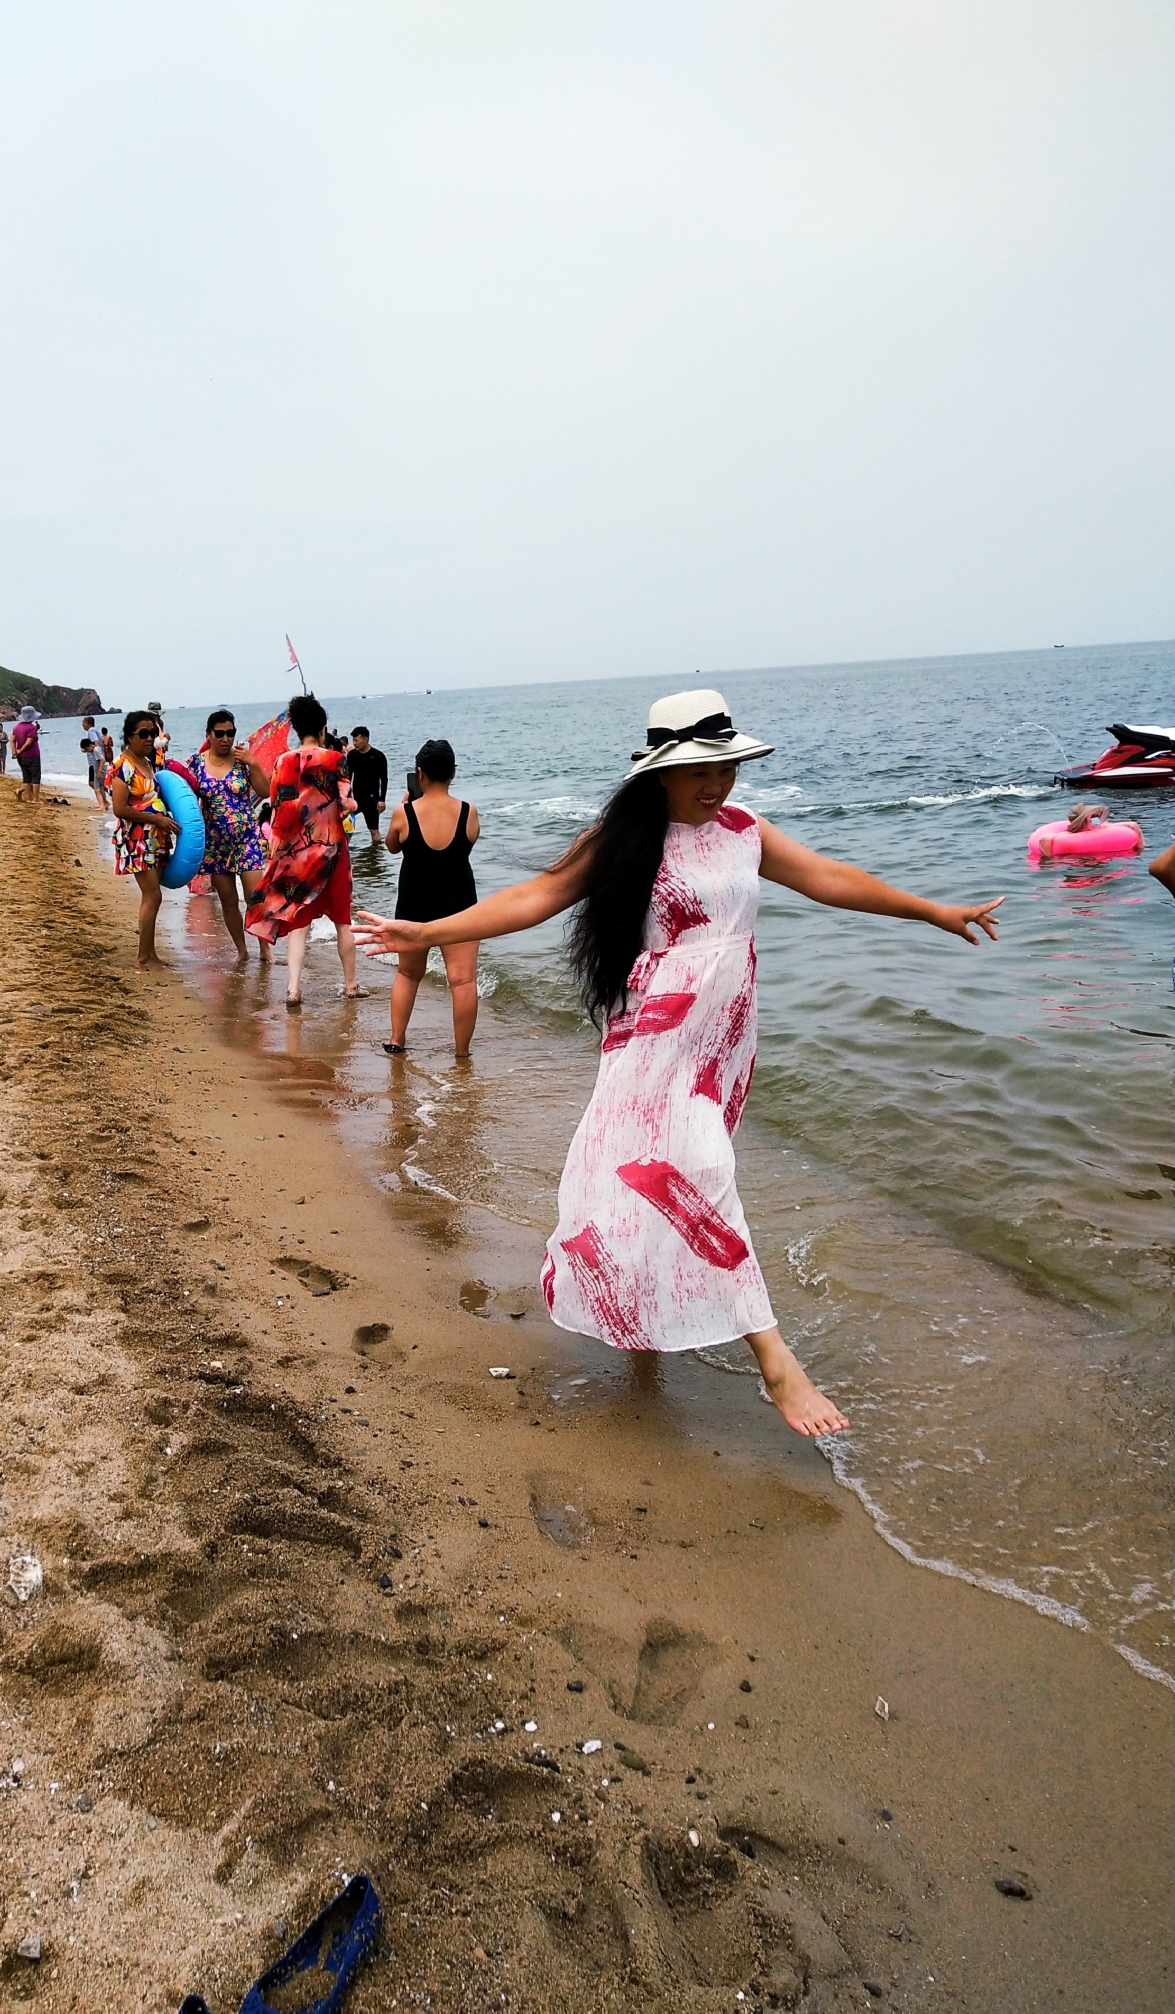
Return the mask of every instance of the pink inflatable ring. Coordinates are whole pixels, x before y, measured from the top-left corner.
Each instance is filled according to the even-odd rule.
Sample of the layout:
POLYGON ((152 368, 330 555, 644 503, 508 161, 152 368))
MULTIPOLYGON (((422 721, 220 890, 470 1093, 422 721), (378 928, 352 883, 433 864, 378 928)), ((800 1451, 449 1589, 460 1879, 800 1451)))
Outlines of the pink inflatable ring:
POLYGON ((1090 858, 1126 855, 1141 851, 1144 844, 1142 833, 1136 825, 1128 823, 1108 823, 1091 825, 1078 832, 1071 831, 1065 819, 1040 825, 1031 835, 1028 842, 1028 860, 1034 862, 1049 858, 1090 858))

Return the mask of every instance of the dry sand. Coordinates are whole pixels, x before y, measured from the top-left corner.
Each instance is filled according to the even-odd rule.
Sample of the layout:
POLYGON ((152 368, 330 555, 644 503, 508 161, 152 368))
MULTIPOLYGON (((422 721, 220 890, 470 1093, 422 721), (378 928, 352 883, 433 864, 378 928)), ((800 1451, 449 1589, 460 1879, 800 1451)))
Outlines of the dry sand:
POLYGON ((413 1232, 343 1154, 310 1070, 292 1074, 221 1041, 183 982, 133 971, 134 889, 112 883, 88 809, 23 809, 0 783, 3 878, 3 1408, 0 1551, 41 1557, 44 1592, 0 1607, 0 2003, 63 2010, 167 2009, 196 1986, 222 2014, 348 1872, 370 1871, 385 1905, 383 1944, 347 2003, 354 2009, 533 2010, 946 2009, 1151 2014, 1170 2007, 1170 1697, 1093 1640, 966 1586, 911 1569, 885 1548, 815 1454, 780 1432, 777 1459, 740 1464, 671 1429, 639 1376, 618 1400, 576 1412, 548 1398, 551 1344, 528 1281, 473 1313, 461 1307, 461 1256, 413 1232))

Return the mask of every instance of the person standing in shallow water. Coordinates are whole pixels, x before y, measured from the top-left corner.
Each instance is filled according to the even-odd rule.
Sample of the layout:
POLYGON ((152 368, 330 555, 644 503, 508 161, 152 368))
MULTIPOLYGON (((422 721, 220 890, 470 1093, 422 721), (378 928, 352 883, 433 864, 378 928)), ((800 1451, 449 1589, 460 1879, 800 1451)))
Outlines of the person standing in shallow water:
POLYGON ((770 756, 772 748, 736 731, 721 694, 692 691, 658 701, 650 711, 647 744, 595 824, 551 869, 446 919, 425 923, 363 915, 357 938, 369 952, 413 953, 526 929, 574 907, 569 953, 587 1008, 604 1033, 597 1085, 570 1147, 559 1191, 559 1222, 547 1245, 541 1283, 554 1322, 622 1349, 674 1351, 711 1347, 746 1336, 773 1402, 796 1433, 814 1438, 847 1428, 846 1416, 814 1386, 779 1333, 737 1192, 733 1144, 754 1069, 756 1024, 754 925, 760 878, 788 887, 824 905, 927 923, 976 945, 976 930, 995 940, 998 899, 968 907, 933 903, 799 845, 763 818, 727 802, 742 762, 770 756))
POLYGON ((386 758, 383 751, 371 745, 369 729, 365 726, 356 726, 352 732, 352 745, 344 756, 358 815, 362 816, 374 843, 378 839, 380 817, 386 805, 388 775, 386 758))
MULTIPOLYGON (((416 756, 417 799, 407 793, 394 813, 384 842, 391 854, 403 854, 395 917, 427 924, 477 903, 476 888, 469 857, 481 829, 475 805, 451 798, 450 785, 456 773, 456 758, 448 740, 428 740, 416 756)), ((477 977, 478 942, 443 940, 443 954, 451 996, 456 1056, 464 1061, 469 1054, 478 1012, 477 977)), ((426 967, 428 938, 424 948, 406 947, 400 953, 390 1001, 391 1039, 382 1046, 389 1055, 404 1054, 409 1021, 426 967)))
POLYGON ((366 997, 355 977, 355 941, 351 926, 351 869, 342 814, 353 809, 342 754, 326 747, 327 714, 313 694, 295 696, 287 707, 291 727, 299 737, 300 747, 279 756, 271 775, 272 818, 268 865, 248 904, 245 927, 264 943, 288 936, 287 1010, 301 1011, 301 980, 312 921, 323 915, 334 922, 347 999, 366 997))

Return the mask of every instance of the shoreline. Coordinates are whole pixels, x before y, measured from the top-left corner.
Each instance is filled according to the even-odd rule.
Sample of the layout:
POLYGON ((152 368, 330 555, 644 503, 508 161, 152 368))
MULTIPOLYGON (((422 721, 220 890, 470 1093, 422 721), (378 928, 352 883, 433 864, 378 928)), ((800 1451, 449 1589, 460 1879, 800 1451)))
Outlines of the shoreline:
MULTIPOLYGON (((570 1358, 542 1321, 532 1281, 506 1280, 478 1312, 463 1304, 462 1255, 360 1175, 319 1101, 329 1086, 304 1015, 302 1058, 260 1057, 225 1040, 191 989, 133 971, 134 897, 92 853, 97 807, 24 813, 0 783, 7 919, 6 1409, 15 1426, 0 1491, 0 1537, 43 1558, 44 1595, 0 1610, 0 1714, 26 1767, 0 1794, 18 1863, 3 1871, 0 1980, 53 2009, 160 2005, 199 1985, 219 2010, 246 1986, 332 1889, 335 1868, 369 1870, 386 1905, 381 1953, 347 2002, 361 2014, 428 1991, 436 2007, 718 2009, 734 2002, 837 2010, 869 2004, 997 2010, 1052 2006, 1137 2014, 1169 2005, 1170 1705, 1099 1642, 941 1574, 911 1574, 813 1449, 752 1433, 742 1456, 685 1439, 689 1401, 636 1374, 553 1400, 570 1358), (41 1961, 14 1955, 35 1928, 41 1961), (1033 1900, 995 1891, 1009 1877, 1033 1900)), ((733 1378, 732 1417, 753 1395, 733 1378)))

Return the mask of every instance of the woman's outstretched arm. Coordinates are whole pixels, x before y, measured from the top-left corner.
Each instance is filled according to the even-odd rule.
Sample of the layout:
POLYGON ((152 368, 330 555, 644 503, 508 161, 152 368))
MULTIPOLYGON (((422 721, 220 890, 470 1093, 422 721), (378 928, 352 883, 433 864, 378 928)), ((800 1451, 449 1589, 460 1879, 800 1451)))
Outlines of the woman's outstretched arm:
POLYGON ((796 843, 761 817, 762 853, 760 873, 763 878, 790 888, 824 905, 924 922, 976 944, 981 940, 972 933, 972 924, 994 941, 998 936, 994 914, 1004 897, 976 905, 946 905, 901 891, 849 863, 830 859, 796 843))
POLYGON ((354 935, 369 955, 472 942, 523 931, 541 923, 572 906, 581 896, 587 869, 586 849, 579 844, 562 860, 533 879, 507 888, 456 914, 428 923, 390 920, 363 911, 354 935))

